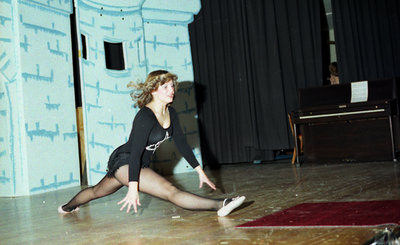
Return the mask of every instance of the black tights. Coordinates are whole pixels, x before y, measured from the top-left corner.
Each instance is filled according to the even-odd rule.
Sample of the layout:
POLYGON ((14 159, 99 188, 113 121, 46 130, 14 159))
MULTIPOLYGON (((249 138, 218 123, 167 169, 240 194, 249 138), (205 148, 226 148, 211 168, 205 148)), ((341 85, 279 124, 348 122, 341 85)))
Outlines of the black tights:
MULTIPOLYGON (((179 190, 167 180, 149 168, 146 168, 141 170, 139 182, 139 189, 140 191, 169 201, 182 208, 193 210, 217 210, 222 207, 222 201, 201 197, 191 193, 179 190)), ((97 184, 95 186, 86 188, 73 197, 67 204, 63 206, 63 210, 70 211, 92 200, 100 198, 111 194, 117 191, 123 186, 128 186, 128 164, 119 168, 116 172, 114 177, 105 177, 97 184)))
POLYGON ((90 187, 88 187, 82 190, 71 199, 67 204, 63 206, 63 210, 66 211, 70 211, 80 206, 89 202, 89 201, 97 199, 111 194, 115 192, 120 189, 123 185, 114 178, 105 176, 99 183, 94 186, 90 187))

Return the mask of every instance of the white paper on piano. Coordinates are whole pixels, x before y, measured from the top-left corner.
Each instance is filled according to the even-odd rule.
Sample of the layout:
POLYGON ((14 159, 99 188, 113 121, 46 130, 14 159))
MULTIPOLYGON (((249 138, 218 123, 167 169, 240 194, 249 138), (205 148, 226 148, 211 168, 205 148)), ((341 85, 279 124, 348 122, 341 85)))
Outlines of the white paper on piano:
POLYGON ((362 102, 366 102, 368 99, 368 81, 362 81, 358 82, 352 82, 351 85, 351 103, 362 102))

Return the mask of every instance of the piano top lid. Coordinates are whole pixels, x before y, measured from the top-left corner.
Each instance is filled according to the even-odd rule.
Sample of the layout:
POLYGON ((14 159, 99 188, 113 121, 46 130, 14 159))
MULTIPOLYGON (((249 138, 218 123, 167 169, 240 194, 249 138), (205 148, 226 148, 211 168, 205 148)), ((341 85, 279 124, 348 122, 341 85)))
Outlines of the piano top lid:
MULTIPOLYGON (((298 90, 299 105, 300 109, 304 109, 308 108, 334 105, 349 104, 351 103, 351 83, 347 83, 345 84, 323 86, 307 88, 302 88, 298 90)), ((398 92, 400 80, 399 78, 389 78, 391 79, 372 80, 368 81, 368 97, 367 102, 389 100, 398 98, 398 92)))
POLYGON ((381 101, 362 102, 343 104, 329 105, 309 107, 297 110, 291 112, 294 118, 311 115, 322 115, 342 113, 347 113, 358 112, 352 114, 358 114, 364 111, 370 113, 372 109, 377 112, 378 111, 383 114, 390 114, 397 111, 396 106, 397 100, 385 100, 381 101))

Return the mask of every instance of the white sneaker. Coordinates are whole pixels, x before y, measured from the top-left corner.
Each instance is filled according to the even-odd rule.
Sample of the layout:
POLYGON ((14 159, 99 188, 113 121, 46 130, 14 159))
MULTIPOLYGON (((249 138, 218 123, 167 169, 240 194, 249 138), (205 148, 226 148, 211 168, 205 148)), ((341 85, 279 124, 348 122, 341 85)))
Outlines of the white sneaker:
POLYGON ((78 211, 79 209, 79 207, 77 207, 69 212, 63 210, 62 207, 63 206, 65 205, 60 205, 57 210, 58 210, 58 213, 63 214, 67 214, 78 211))
POLYGON ((217 213, 219 217, 225 216, 232 212, 232 211, 238 207, 244 202, 245 198, 245 196, 239 196, 241 197, 232 198, 232 199, 229 203, 225 204, 228 199, 225 199, 223 203, 223 207, 219 209, 217 213))

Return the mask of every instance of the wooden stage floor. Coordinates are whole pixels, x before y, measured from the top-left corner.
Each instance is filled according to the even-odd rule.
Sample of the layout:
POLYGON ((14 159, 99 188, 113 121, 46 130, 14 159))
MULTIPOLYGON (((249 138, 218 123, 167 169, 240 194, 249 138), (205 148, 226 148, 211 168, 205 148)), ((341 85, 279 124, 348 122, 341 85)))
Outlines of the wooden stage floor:
POLYGON ((400 165, 392 162, 332 164, 304 164, 298 169, 287 161, 261 163, 260 165, 246 164, 225 165, 217 170, 205 170, 219 188, 216 192, 207 188, 199 190, 197 173, 177 174, 168 178, 181 188, 195 193, 213 198, 230 197, 244 194, 247 198, 244 207, 223 218, 217 216, 216 212, 184 210, 169 203, 147 195, 141 194, 142 205, 137 214, 120 212, 117 204, 125 195, 127 188, 123 188, 113 195, 93 201, 80 209, 78 213, 62 216, 57 213, 57 207, 70 199, 80 188, 71 188, 28 197, 0 198, 0 244, 213 244, 364 244, 385 227, 361 228, 303 228, 291 229, 285 228, 267 229, 263 228, 239 229, 234 226, 304 202, 355 201, 400 199, 400 165))

